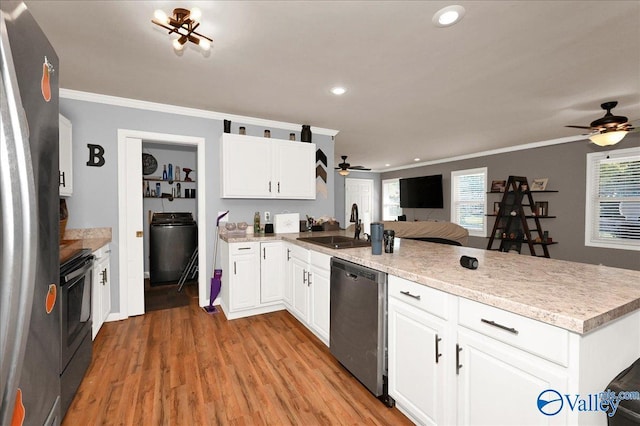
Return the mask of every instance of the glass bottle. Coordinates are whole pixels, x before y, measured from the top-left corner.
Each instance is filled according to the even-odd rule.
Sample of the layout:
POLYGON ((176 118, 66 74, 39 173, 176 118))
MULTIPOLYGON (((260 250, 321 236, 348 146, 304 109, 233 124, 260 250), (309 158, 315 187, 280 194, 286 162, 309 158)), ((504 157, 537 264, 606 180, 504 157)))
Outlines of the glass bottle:
POLYGON ((162 178, 163 180, 167 180, 168 176, 167 175, 167 170, 166 165, 167 164, 163 165, 163 169, 162 178))
POLYGON ((172 163, 169 163, 168 168, 168 179, 169 181, 173 181, 173 167, 172 163))
POLYGON ((258 211, 256 211, 254 215, 254 234, 259 234, 260 232, 260 215, 258 211))

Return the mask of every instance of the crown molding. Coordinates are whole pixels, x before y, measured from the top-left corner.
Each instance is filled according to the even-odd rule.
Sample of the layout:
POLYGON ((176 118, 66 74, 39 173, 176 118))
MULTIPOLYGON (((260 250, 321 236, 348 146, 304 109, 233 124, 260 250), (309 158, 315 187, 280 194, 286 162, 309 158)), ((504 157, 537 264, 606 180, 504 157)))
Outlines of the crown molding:
MULTIPOLYGON (((140 109, 150 111, 167 113, 209 119, 218 120, 229 120, 233 122, 251 125, 276 128, 293 131, 300 131, 302 124, 291 123, 224 113, 152 102, 133 99, 60 88, 59 93, 60 98, 99 103, 116 106, 140 109)), ((315 127, 311 126, 311 130, 313 134, 324 135, 334 137, 338 134, 339 130, 315 127)))
POLYGON ((549 146, 587 140, 587 136, 583 135, 579 135, 575 136, 565 137, 545 141, 541 141, 508 147, 484 151, 452 157, 429 161, 412 164, 403 166, 393 167, 382 169, 372 170, 373 172, 384 173, 394 171, 410 169, 420 167, 457 161, 506 153, 549 146))

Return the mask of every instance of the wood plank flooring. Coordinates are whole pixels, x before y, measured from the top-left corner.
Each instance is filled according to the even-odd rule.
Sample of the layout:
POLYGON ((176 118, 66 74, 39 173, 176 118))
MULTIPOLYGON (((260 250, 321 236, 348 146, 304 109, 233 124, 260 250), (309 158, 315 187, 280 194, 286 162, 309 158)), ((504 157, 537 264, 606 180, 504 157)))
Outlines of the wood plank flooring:
POLYGON ((197 298, 192 294, 191 305, 151 313, 121 321, 104 324, 94 343, 93 361, 63 422, 63 426, 88 425, 401 425, 413 424, 395 408, 390 409, 375 398, 332 357, 327 347, 286 311, 230 321, 220 312, 210 316, 197 306, 197 298))

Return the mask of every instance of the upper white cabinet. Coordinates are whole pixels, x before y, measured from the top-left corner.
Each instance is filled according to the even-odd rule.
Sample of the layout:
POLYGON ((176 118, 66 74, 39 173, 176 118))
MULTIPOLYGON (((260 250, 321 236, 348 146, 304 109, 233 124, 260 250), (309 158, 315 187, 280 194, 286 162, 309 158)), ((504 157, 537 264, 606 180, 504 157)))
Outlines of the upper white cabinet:
POLYGON ((68 119, 61 115, 59 115, 59 195, 63 197, 67 197, 71 196, 73 192, 72 157, 72 124, 68 119))
POLYGON ((223 198, 269 198, 292 199, 315 199, 315 144, 224 133, 221 138, 221 193, 223 198))

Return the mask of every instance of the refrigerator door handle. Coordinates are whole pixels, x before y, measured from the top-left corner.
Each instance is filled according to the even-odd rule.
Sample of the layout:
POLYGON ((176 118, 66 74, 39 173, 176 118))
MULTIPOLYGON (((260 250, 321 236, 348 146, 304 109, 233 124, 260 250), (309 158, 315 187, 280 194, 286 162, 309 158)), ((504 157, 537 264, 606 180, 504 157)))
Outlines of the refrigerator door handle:
POLYGON ((2 398, 0 413, 0 424, 10 424, 23 361, 30 322, 35 282, 35 269, 36 249, 38 245, 37 230, 37 210, 34 178, 29 141, 28 127, 20 95, 5 19, 5 12, 1 12, 0 21, 0 54, 1 58, 0 99, 0 108, 2 116, 2 130, 0 148, 2 158, 8 160, 9 167, 0 167, 0 202, 2 214, 2 262, 3 268, 0 272, 0 317, 0 390, 2 398))

